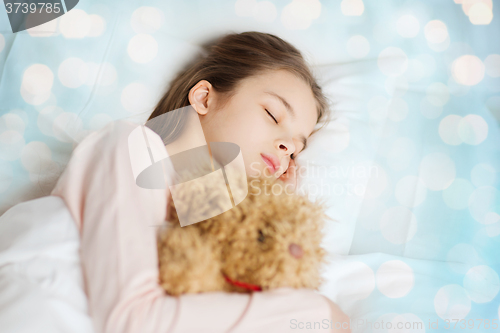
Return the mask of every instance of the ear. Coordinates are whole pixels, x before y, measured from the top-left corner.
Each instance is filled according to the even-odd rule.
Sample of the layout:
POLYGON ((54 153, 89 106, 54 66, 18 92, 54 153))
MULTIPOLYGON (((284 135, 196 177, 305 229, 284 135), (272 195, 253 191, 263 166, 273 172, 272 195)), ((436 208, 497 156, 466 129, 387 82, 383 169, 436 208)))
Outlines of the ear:
POLYGON ((199 115, 207 115, 209 108, 209 106, 215 97, 215 92, 211 84, 206 80, 200 80, 190 91, 188 96, 189 102, 199 115))

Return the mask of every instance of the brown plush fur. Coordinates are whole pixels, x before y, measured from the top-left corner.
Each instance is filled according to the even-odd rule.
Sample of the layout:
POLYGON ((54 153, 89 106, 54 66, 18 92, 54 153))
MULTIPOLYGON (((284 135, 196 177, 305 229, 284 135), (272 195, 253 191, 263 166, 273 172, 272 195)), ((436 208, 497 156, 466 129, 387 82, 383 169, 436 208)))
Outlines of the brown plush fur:
POLYGON ((202 185, 196 182, 177 193, 179 198, 185 198, 179 202, 169 202, 167 222, 158 235, 158 249, 160 272, 160 284, 170 295, 216 291, 249 292, 246 289, 234 286, 225 281, 223 274, 232 279, 260 286, 264 290, 281 287, 304 288, 317 289, 321 282, 319 269, 325 260, 325 251, 320 246, 322 238, 321 230, 326 217, 323 204, 310 202, 307 198, 295 194, 279 193, 279 184, 249 177, 248 182, 248 196, 237 206, 219 215, 201 222, 181 227, 178 220, 176 210, 191 211, 194 205, 198 211, 205 212, 216 206, 227 192, 226 186, 215 187, 215 183, 202 185), (303 248, 303 255, 299 260, 290 254, 289 247, 293 242, 303 248))

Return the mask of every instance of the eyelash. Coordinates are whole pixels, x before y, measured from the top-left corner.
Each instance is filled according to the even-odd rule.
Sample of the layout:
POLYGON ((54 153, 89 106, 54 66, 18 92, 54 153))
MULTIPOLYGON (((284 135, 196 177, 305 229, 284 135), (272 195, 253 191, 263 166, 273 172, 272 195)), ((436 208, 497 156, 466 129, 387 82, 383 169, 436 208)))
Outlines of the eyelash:
POLYGON ((269 116, 274 120, 277 125, 278 123, 275 117, 266 109, 265 109, 269 116))

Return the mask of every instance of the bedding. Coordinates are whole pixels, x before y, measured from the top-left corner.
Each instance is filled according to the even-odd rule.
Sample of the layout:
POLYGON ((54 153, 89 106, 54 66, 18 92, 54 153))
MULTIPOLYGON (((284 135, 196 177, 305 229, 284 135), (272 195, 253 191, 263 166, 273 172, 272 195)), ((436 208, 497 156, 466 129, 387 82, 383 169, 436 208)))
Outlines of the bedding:
POLYGON ((120 2, 81 1, 67 14, 48 24, 12 35, 4 11, 0 8, 0 214, 18 203, 48 195, 65 166, 74 147, 86 136, 113 120, 123 119, 142 124, 175 72, 202 51, 204 41, 227 31, 259 30, 277 34, 302 50, 332 103, 333 121, 311 138, 308 149, 296 159, 300 168, 299 190, 315 198, 325 198, 330 206, 328 213, 334 220, 325 231, 325 245, 333 259, 323 273, 327 281, 320 292, 339 304, 357 325, 353 332, 385 332, 391 329, 369 327, 367 322, 424 322, 426 331, 452 331, 453 319, 464 320, 467 329, 488 333, 500 318, 500 263, 497 254, 500 250, 500 43, 500 5, 491 1, 453 0, 312 1, 262 2, 254 1, 182 2, 166 1, 120 2))
POLYGON ((0 326, 2 332, 66 332, 93 333, 91 318, 87 312, 87 299, 85 294, 79 254, 80 243, 79 236, 75 223, 62 199, 54 196, 47 196, 18 204, 0 217, 0 326))

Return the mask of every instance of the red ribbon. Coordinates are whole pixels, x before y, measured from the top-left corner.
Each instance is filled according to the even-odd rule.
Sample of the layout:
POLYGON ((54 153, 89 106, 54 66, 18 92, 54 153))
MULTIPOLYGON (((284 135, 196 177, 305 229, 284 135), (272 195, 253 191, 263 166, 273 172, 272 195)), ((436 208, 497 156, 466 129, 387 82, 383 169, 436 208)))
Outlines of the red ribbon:
POLYGON ((243 288, 253 291, 262 291, 262 289, 260 286, 252 284, 239 281, 232 280, 224 274, 225 275, 223 275, 226 281, 232 285, 243 288))

